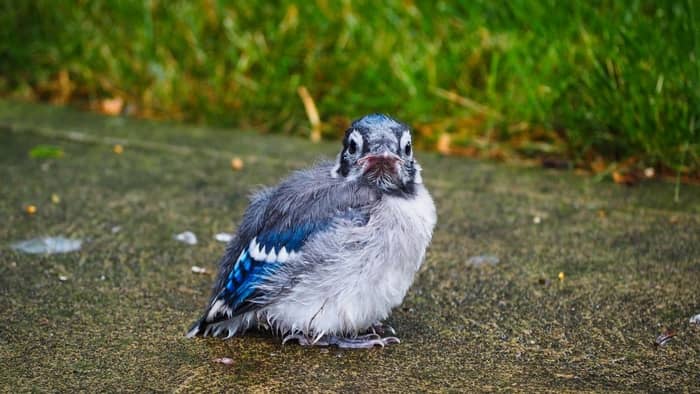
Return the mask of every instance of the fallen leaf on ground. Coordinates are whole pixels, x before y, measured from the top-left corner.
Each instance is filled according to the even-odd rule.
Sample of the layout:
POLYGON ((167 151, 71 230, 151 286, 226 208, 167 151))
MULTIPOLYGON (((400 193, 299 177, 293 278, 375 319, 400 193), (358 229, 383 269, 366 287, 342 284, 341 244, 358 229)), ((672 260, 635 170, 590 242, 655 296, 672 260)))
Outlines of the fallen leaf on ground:
POLYGON ((607 164, 601 157, 597 157, 591 161, 590 164, 590 168, 596 173, 601 173, 606 171, 607 169, 607 164))
POLYGON ((637 180, 635 176, 631 174, 625 174, 621 172, 615 170, 612 174, 613 181, 618 184, 630 185, 635 184, 637 180))
POLYGON ((32 148, 29 152, 29 156, 34 159, 39 159, 60 158, 64 156, 64 152, 61 147, 51 145, 41 144, 32 148))
POLYGON ((117 115, 121 113, 124 105, 124 100, 118 97, 117 98, 105 99, 100 102, 100 107, 101 111, 105 114, 112 115, 117 115))

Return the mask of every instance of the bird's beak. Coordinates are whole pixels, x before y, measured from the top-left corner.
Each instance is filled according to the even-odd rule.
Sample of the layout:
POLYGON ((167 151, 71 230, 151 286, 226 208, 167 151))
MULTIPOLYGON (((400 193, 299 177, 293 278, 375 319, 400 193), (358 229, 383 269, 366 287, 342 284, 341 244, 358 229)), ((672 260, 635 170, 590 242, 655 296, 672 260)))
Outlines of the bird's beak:
POLYGON ((393 172, 397 172, 397 163, 402 163, 403 161, 400 157, 393 153, 385 150, 381 153, 366 155, 357 161, 363 166, 364 172, 367 172, 371 170, 379 170, 384 171, 389 170, 393 172))

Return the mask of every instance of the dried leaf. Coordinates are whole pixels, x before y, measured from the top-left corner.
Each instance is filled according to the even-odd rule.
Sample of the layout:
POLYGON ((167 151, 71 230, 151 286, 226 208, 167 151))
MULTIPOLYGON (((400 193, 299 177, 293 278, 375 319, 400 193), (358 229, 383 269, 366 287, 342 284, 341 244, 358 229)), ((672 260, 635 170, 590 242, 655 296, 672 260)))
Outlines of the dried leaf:
POLYGON ((590 167, 593 171, 596 174, 604 172, 607 170, 607 165, 605 161, 600 157, 596 157, 595 159, 590 162, 590 167))
POLYGON ((306 113, 308 118, 311 125, 311 131, 310 138, 312 142, 319 142, 321 139, 321 123, 319 114, 317 108, 313 99, 307 88, 304 86, 300 86, 297 91, 300 97, 305 108, 306 113))
POLYGON ((635 184, 637 180, 636 177, 631 174, 624 174, 618 171, 614 171, 612 174, 613 181, 618 184, 630 185, 635 184))
POLYGON ((124 104, 124 99, 117 97, 115 98, 107 99, 103 99, 100 103, 100 109, 104 114, 111 115, 119 115, 122 111, 124 104))
POLYGON ((437 143, 436 148, 439 152, 446 155, 450 154, 450 150, 451 138, 449 134, 447 133, 442 133, 439 138, 437 143))

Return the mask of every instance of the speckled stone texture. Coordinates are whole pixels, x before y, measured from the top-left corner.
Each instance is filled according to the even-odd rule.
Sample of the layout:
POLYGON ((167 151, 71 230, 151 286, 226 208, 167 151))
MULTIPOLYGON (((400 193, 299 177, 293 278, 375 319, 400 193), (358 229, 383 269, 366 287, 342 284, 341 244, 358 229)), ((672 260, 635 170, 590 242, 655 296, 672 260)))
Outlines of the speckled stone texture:
POLYGON ((308 165, 321 156, 332 157, 339 143, 311 144, 305 139, 106 117, 60 108, 0 101, 0 311, 0 391, 179 391, 183 392, 256 391, 408 391, 573 390, 696 391, 700 380, 700 327, 688 323, 700 310, 700 187, 682 185, 679 202, 673 202, 674 184, 657 181, 626 187, 569 173, 450 158, 418 152, 425 178, 437 204, 439 220, 427 259, 405 301, 389 319, 403 343, 367 351, 346 351, 285 345, 267 333, 252 333, 232 340, 184 339, 185 331, 203 309, 213 277, 191 272, 194 265, 213 272, 225 246, 214 239, 216 233, 233 231, 255 186, 273 184, 290 171, 308 165), (8 248, 11 242, 45 235, 66 236, 86 239, 81 252, 47 256, 23 255, 8 248), (28 151, 40 143, 62 147, 63 159, 29 159, 28 151), (193 246, 175 241, 173 235, 188 230, 196 234, 200 242, 193 246), (675 330, 676 335, 664 346, 653 345, 656 337, 667 329, 675 330), (473 256, 496 256, 498 264, 471 264, 473 256), (230 161, 236 155, 245 162, 242 171, 232 171, 230 161), (22 208, 27 204, 36 204, 37 212, 30 216, 22 208), (112 152, 117 142, 125 148, 122 154, 112 152), (227 365, 212 360, 225 357, 232 359, 227 365), (51 202, 52 192, 61 197, 58 205, 51 202))

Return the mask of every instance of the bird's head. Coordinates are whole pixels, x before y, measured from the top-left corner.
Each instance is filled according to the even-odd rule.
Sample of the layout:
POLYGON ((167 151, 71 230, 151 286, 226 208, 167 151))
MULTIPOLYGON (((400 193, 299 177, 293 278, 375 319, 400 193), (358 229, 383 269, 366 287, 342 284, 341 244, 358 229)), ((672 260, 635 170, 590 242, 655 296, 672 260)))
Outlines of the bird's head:
POLYGON ((358 180, 376 187, 380 190, 388 193, 411 194, 416 184, 423 183, 420 174, 421 168, 415 160, 411 138, 411 133, 408 126, 388 116, 381 114, 371 114, 363 117, 353 122, 345 134, 342 149, 338 155, 336 164, 333 168, 331 175, 349 180, 358 180))

